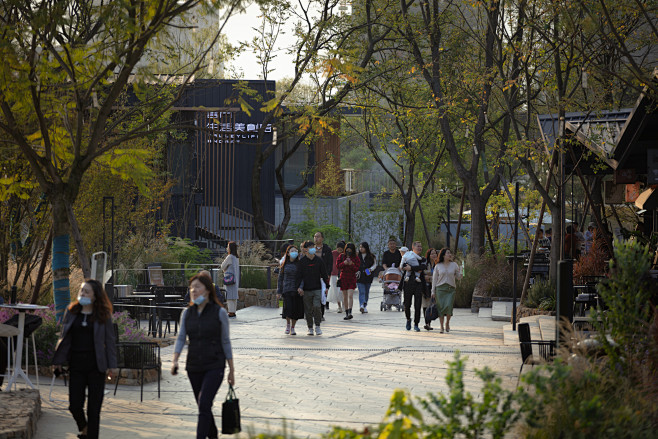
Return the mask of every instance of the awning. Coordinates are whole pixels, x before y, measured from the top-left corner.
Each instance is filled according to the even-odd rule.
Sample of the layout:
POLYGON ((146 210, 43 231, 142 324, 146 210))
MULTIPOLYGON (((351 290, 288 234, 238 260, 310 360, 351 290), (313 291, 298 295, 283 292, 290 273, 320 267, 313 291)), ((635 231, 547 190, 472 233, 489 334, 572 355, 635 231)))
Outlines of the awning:
POLYGON ((635 206, 640 209, 647 210, 653 210, 658 208, 658 195, 655 190, 655 189, 651 188, 642 192, 638 197, 635 202, 635 206))

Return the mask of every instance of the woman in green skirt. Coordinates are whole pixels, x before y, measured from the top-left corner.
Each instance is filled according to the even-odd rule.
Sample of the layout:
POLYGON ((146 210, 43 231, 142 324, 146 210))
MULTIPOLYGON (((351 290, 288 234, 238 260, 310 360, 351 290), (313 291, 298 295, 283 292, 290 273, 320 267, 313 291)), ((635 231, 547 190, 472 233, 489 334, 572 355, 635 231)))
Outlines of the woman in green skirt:
POLYGON ((460 268, 453 260, 453 255, 447 247, 440 250, 437 263, 433 270, 432 283, 432 298, 436 300, 437 308, 439 312, 440 329, 439 333, 444 333, 444 316, 446 319, 445 332, 450 332, 450 319, 453 313, 453 308, 456 286, 456 280, 460 280, 462 276, 460 268))

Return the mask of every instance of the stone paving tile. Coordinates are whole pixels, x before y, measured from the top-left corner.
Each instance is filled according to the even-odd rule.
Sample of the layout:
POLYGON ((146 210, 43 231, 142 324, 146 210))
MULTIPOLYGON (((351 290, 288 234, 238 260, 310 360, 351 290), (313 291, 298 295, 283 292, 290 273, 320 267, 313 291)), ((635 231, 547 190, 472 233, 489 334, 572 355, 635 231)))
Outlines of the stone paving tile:
MULTIPOLYGON (((236 392, 240 400, 244 438, 251 432, 279 432, 284 424, 297 437, 317 437, 335 425, 358 428, 378 423, 383 418, 393 391, 397 388, 407 389, 415 396, 424 396, 428 391, 445 392, 446 361, 452 360, 455 350, 460 350, 468 359, 464 378, 466 389, 477 395, 481 387, 473 369, 489 366, 503 378, 504 385, 514 387, 520 360, 517 346, 503 346, 503 323, 480 318, 468 310, 455 310, 450 333, 440 334, 436 331, 409 332, 404 329, 404 314, 396 311, 380 312, 381 288, 375 285, 371 291, 371 309, 369 314, 356 314, 353 320, 347 321, 333 309, 326 313, 322 336, 306 336, 306 322, 298 321, 296 338, 282 333, 286 322, 280 318, 280 310, 251 308, 239 312, 237 319, 231 321, 231 332, 236 368, 236 392)), ((185 438, 194 437, 197 413, 190 386, 185 374, 170 376, 173 345, 162 349, 163 366, 162 397, 158 400, 156 383, 145 385, 144 403, 139 403, 139 387, 120 386, 116 396, 106 395, 102 415, 101 437, 110 439, 131 437, 185 438)), ((66 402, 48 402, 48 387, 42 385, 42 417, 38 426, 37 439, 76 438, 75 425, 68 411, 66 402)), ((221 424, 221 405, 226 393, 225 382, 218 393, 214 409, 217 422, 221 424)), ((66 388, 59 381, 52 395, 57 399, 66 399, 66 388)))

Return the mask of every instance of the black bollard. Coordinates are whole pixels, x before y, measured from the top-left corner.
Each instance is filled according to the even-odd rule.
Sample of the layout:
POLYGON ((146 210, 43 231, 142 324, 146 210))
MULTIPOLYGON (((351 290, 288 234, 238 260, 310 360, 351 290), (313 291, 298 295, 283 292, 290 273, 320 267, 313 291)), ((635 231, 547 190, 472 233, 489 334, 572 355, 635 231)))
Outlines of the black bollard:
POLYGON ((563 345, 564 340, 560 339, 560 323, 565 319, 572 323, 573 319, 573 308, 574 304, 573 281, 573 260, 560 260, 558 264, 557 295, 556 331, 556 338, 559 342, 559 345, 563 345))
POLYGON ((12 304, 16 304, 17 302, 17 288, 14 284, 14 286, 12 286, 11 291, 10 303, 12 304))

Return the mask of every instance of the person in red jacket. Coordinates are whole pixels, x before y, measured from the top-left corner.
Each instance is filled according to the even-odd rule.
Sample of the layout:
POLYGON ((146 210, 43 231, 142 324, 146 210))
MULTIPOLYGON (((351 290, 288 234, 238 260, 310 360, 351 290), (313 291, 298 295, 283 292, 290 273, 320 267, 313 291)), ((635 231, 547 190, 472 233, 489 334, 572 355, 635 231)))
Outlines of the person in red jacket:
POLYGON ((339 255, 337 265, 339 271, 340 287, 343 294, 343 304, 346 314, 345 321, 353 318, 352 312, 353 300, 353 295, 357 287, 356 273, 359 271, 360 263, 354 243, 351 242, 346 245, 344 254, 339 255))

